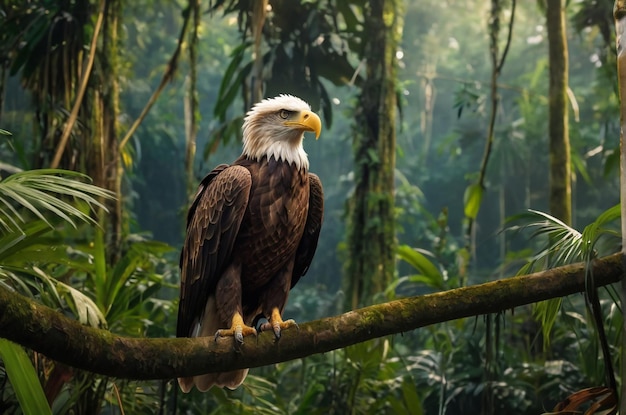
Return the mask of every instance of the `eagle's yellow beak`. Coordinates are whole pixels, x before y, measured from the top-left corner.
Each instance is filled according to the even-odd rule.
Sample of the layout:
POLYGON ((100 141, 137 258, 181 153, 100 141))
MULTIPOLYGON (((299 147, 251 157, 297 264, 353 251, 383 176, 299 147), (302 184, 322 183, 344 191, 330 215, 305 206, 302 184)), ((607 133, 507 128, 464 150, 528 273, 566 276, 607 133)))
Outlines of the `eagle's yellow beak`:
POLYGON ((297 128, 315 133, 315 138, 318 139, 321 132, 321 121, 318 115, 311 111, 305 111, 295 114, 293 120, 285 121, 285 125, 293 128, 297 128))

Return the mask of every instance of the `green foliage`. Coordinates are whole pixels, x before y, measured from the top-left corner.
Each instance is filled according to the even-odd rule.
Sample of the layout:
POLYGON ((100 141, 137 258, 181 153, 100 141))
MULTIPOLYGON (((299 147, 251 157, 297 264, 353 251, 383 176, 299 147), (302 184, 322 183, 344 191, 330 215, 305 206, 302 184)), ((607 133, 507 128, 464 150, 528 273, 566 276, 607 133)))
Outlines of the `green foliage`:
POLYGON ((397 257, 411 265, 419 273, 401 277, 394 281, 386 290, 388 296, 397 290, 399 285, 406 283, 416 284, 419 283, 423 284, 430 288, 437 290, 445 290, 447 286, 443 273, 440 270, 426 255, 433 256, 429 252, 418 249, 414 249, 405 244, 397 247, 397 257))
POLYGON ((262 378, 251 376, 251 382, 246 381, 241 392, 225 393, 217 390, 213 395, 220 404, 220 409, 246 414, 251 413, 308 414, 343 414, 347 413, 362 414, 369 413, 392 414, 398 413, 415 414, 422 414, 419 390, 415 388, 414 381, 403 368, 404 364, 396 355, 390 339, 383 339, 350 346, 343 350, 331 352, 323 356, 312 356, 302 360, 282 363, 273 367, 271 372, 262 378))
POLYGON ((0 358, 3 364, 10 382, 15 392, 21 408, 25 415, 39 415, 52 414, 45 395, 38 377, 30 358, 22 347, 4 339, 0 339, 0 358))
POLYGON ((72 265, 72 261, 67 257, 69 247, 64 244, 61 235, 53 231, 53 221, 48 218, 51 214, 76 228, 77 224, 76 220, 93 224, 94 220, 89 214, 89 209, 103 207, 97 198, 110 197, 110 193, 93 185, 83 182, 87 177, 79 173, 56 170, 38 170, 15 173, 0 181, 0 201, 4 204, 0 209, 0 221, 4 226, 4 232, 0 234, 0 277, 4 284, 9 284, 25 295, 39 294, 42 301, 50 307, 64 309, 67 305, 82 323, 97 326, 104 324, 105 319, 90 298, 70 285, 54 277, 49 271, 51 264, 59 264, 64 268, 72 265), (24 215, 27 211, 31 216, 24 215))
POLYGON ((218 117, 221 122, 225 121, 228 108, 234 101, 237 93, 241 87, 246 76, 248 76, 252 65, 250 62, 245 65, 245 67, 237 72, 246 54, 247 50, 252 44, 252 42, 245 42, 235 48, 231 53, 231 60, 223 76, 218 95, 219 98, 214 110, 214 114, 218 117))
MULTIPOLYGON (((263 55, 264 75, 263 83, 266 98, 282 93, 290 93, 304 98, 315 109, 321 108, 326 124, 330 127, 333 122, 331 95, 323 81, 328 81, 336 86, 357 82, 360 78, 354 68, 353 59, 345 50, 360 50, 362 23, 355 12, 364 2, 355 0, 339 2, 310 1, 302 3, 280 2, 280 6, 273 7, 268 17, 269 28, 263 31, 264 49, 263 55)), ((221 82, 214 114, 222 123, 213 139, 229 140, 232 133, 237 132, 241 124, 238 116, 226 122, 228 109, 236 102, 237 92, 241 92, 245 111, 250 107, 247 83, 253 67, 253 61, 249 49, 251 45, 252 5, 238 0, 216 1, 212 9, 223 8, 224 14, 237 13, 240 30, 243 35, 242 43, 233 50, 230 62, 221 82)))
POLYGON ((21 231, 20 222, 25 223, 26 219, 15 207, 15 203, 52 227, 52 225, 42 212, 54 214, 74 227, 76 227, 75 219, 93 224, 95 221, 89 215, 89 211, 81 210, 80 203, 84 203, 88 209, 105 208, 98 198, 112 198, 111 192, 81 181, 89 178, 85 174, 70 171, 54 169, 42 169, 15 173, 5 178, 0 180, 0 224, 5 232, 21 231), (81 202, 73 204, 66 202, 62 197, 67 197, 81 202))
POLYGON ((106 264, 102 232, 98 230, 96 234, 95 242, 93 249, 85 248, 94 262, 94 268, 90 272, 90 277, 84 282, 92 289, 95 302, 108 321, 111 330, 129 334, 141 335, 145 333, 146 327, 143 318, 144 313, 142 309, 157 295, 164 286, 165 278, 163 274, 158 273, 159 266, 163 267, 166 262, 166 255, 174 250, 169 245, 155 241, 147 240, 137 235, 131 235, 128 241, 129 247, 118 262, 110 267, 106 264))
MULTIPOLYGON (((616 229, 615 222, 620 219, 620 206, 616 205, 602 213, 597 219, 585 227, 582 233, 567 225, 558 219, 546 213, 531 210, 528 214, 517 215, 511 218, 509 222, 525 220, 525 224, 521 226, 512 226, 508 229, 518 230, 532 228, 531 238, 544 238, 545 247, 532 257, 530 261, 520 269, 519 274, 525 274, 531 272, 539 267, 553 267, 580 261, 588 264, 596 257, 617 251, 620 243, 620 234, 616 229)), ((544 347, 549 347, 552 330, 561 310, 562 298, 556 298, 538 303, 534 306, 533 314, 542 325, 544 340, 544 347)), ((587 298, 596 298, 596 289, 592 282, 593 275, 587 275, 588 284, 587 291, 587 298)))
POLYGON ((517 221, 524 221, 524 225, 510 225, 507 230, 516 232, 527 229, 533 229, 530 238, 541 238, 544 242, 544 247, 520 270, 520 274, 528 273, 541 266, 553 267, 580 261, 588 262, 600 255, 604 255, 615 252, 618 247, 620 234, 615 227, 615 223, 620 217, 620 206, 616 205, 605 211, 580 232, 547 213, 531 210, 527 213, 512 216, 507 222, 511 224, 517 221))
POLYGON ((478 214, 482 200, 484 191, 483 187, 480 184, 476 183, 467 187, 464 196, 464 205, 465 203, 464 211, 465 215, 468 219, 475 220, 478 214))
MULTIPOLYGON (((9 57, 10 74, 14 75, 21 70, 25 78, 29 79, 41 64, 41 60, 50 59, 43 51, 52 51, 59 52, 59 44, 68 41, 68 35, 74 47, 79 43, 82 37, 72 30, 83 27, 73 20, 87 17, 75 12, 82 6, 80 2, 65 5, 50 3, 43 7, 35 3, 30 3, 21 7, 16 7, 18 2, 10 1, 3 8, 3 22, 5 27, 0 33, 0 40, 2 55, 9 57), (16 51, 15 44, 22 44, 22 47, 16 51), (62 6, 70 6, 64 10, 62 6), (56 25, 56 30, 50 29, 56 25)), ((62 64, 70 64, 66 57, 66 61, 58 60, 62 64)))
MULTIPOLYGON (((101 228, 96 228, 93 240, 93 229, 85 229, 83 225, 95 225, 95 220, 88 215, 91 208, 102 208, 99 198, 110 196, 108 192, 83 182, 86 176, 76 173, 53 170, 16 173, 0 181, 0 191, 4 205, 0 215, 6 225, 0 236, 0 283, 24 295, 35 297, 50 307, 71 313, 83 324, 110 328, 123 334, 144 335, 153 323, 163 319, 161 315, 171 306, 155 297, 162 290, 167 274, 160 274, 157 270, 167 270, 165 255, 172 250, 168 245, 134 236, 128 239, 128 248, 117 264, 109 269, 105 260, 105 249, 101 228), (77 243, 86 238, 85 245, 77 243)), ((77 374, 73 387, 68 387, 55 406, 67 409, 96 408, 105 396, 107 382, 90 375, 77 374)), ((6 370, 23 410, 29 410, 20 396, 32 393, 23 389, 29 382, 28 374, 15 372, 3 355, 6 370)), ((124 397, 136 402, 137 393, 124 393, 124 397)), ((40 390, 39 379, 35 376, 40 390)))
MULTIPOLYGON (((0 182, 0 199, 4 205, 0 212, 0 221, 5 229, 0 235, 2 246, 0 250, 0 283, 9 286, 26 295, 36 293, 43 303, 58 309, 68 308, 85 324, 99 325, 104 322, 104 318, 90 298, 70 285, 53 277, 48 271, 53 263, 64 267, 69 265, 61 238, 46 236, 53 232, 53 221, 48 217, 52 215, 76 228, 75 220, 90 223, 95 223, 88 213, 91 207, 103 207, 96 198, 110 197, 109 193, 92 185, 81 182, 86 176, 76 173, 53 170, 14 173, 0 182), (36 219, 27 221, 26 211, 36 219), (58 196, 68 198, 69 202, 62 199, 58 196)), ((24 413, 50 413, 50 409, 30 360, 23 351, 8 343, 2 342, 2 357, 6 371, 24 413)))
MULTIPOLYGON (((168 336, 174 329, 165 325, 167 321, 165 316, 169 316, 171 325, 172 307, 171 301, 158 298, 164 288, 171 286, 167 281, 170 276, 170 266, 166 266, 165 254, 171 251, 170 247, 161 243, 143 240, 139 237, 129 240, 129 249, 114 267, 108 268, 105 264, 104 273, 99 277, 97 256, 104 256, 103 246, 96 243, 92 248, 79 245, 72 247, 65 245, 53 235, 45 241, 36 233, 29 239, 25 238, 21 246, 16 246, 16 256, 0 257, 2 269, 7 269, 3 283, 15 288, 23 294, 34 296, 48 306, 71 313, 84 324, 106 327, 122 335, 145 336, 150 332, 160 336, 168 336), (41 244, 54 243, 57 248, 53 253, 42 257, 43 264, 34 259, 29 263, 28 249, 41 250, 41 244), (104 285, 100 292, 95 286, 98 280, 104 285), (70 283, 59 280, 64 279, 70 283)), ((77 375, 75 381, 68 385, 65 394, 60 395, 63 407, 70 408, 88 404, 93 408, 111 393, 107 380, 91 374, 77 375)), ((132 403, 131 407, 140 408, 139 398, 143 393, 135 387, 123 382, 122 401, 132 403)), ((153 406, 157 395, 151 393, 148 407, 153 406)), ((109 403, 117 405, 117 399, 109 403)))
MULTIPOLYGON (((546 209, 547 169, 547 66, 544 18, 533 3, 517 2, 516 25, 507 65, 500 77, 500 103, 494 139, 494 153, 483 190, 467 184, 468 172, 476 171, 485 135, 488 69, 487 16, 480 1, 460 3, 451 8, 445 1, 406 1, 405 36, 397 51, 400 67, 398 93, 404 109, 397 141, 396 205, 399 275, 384 293, 388 296, 412 295, 490 279, 530 257, 533 269, 596 257, 617 250, 617 208, 604 210, 617 203, 619 142, 611 4, 572 3, 568 7, 577 36, 570 36, 571 132, 573 172, 578 179, 574 188, 575 224, 590 223, 581 233, 578 225, 568 228, 540 213, 530 213, 523 229, 531 230, 532 239, 499 233, 504 218, 527 208, 546 209), (476 220, 476 252, 460 249, 462 223, 467 216, 476 220)), ((477 413, 491 400, 495 413, 535 414, 552 407, 555 400, 578 389, 605 381, 597 339, 581 298, 568 298, 494 319, 470 319, 439 325, 361 346, 255 370, 240 390, 178 395, 178 413, 477 413), (550 350, 539 347, 549 339, 550 350)), ((41 197, 31 189, 17 199, 0 191, 0 283, 88 323, 131 335, 172 336, 176 313, 177 279, 175 259, 168 247, 139 234, 127 235, 116 264, 107 263, 107 236, 86 226, 90 210, 100 207, 69 192, 41 197), (57 198, 79 211, 65 211, 57 198), (49 205, 64 214, 48 213, 49 205)), ((356 93, 368 75, 358 55, 370 38, 363 30, 362 0, 289 2, 272 0, 262 46, 266 96, 287 92, 303 96, 333 124, 317 145, 308 147, 312 169, 321 175, 326 195, 325 223, 316 256, 308 275, 292 292, 286 313, 300 321, 337 314, 347 294, 339 290, 341 260, 334 251, 345 234, 343 203, 357 182, 349 152, 356 93)), ((9 1, 0 11, 0 65, 16 76, 0 81, 3 104, 0 158, 24 167, 45 163, 47 141, 54 129, 34 140, 31 131, 61 125, 67 115, 66 96, 34 109, 19 83, 23 81, 28 89, 48 84, 47 94, 65 93, 65 81, 75 85, 80 55, 64 56, 63 43, 82 54, 90 26, 82 24, 89 16, 80 7, 94 8, 95 2, 62 3, 9 1), (47 59, 54 76, 36 72, 47 59)), ((182 167, 186 62, 181 60, 179 71, 136 134, 123 160, 133 159, 124 179, 125 214, 132 232, 152 231, 155 239, 180 245, 186 202, 182 167)), ((248 108, 241 86, 250 79, 252 58, 249 38, 241 39, 238 29, 249 32, 250 1, 219 1, 203 16, 198 47, 198 88, 202 118, 198 145, 218 163, 237 157, 242 114, 248 108)), ((174 46, 185 3, 143 0, 123 3, 124 46, 120 50, 121 129, 138 114, 153 89, 174 46)), ((62 390, 52 406, 55 413, 95 413, 105 404, 105 411, 135 413, 174 412, 174 382, 118 382, 79 372, 62 390)), ((617 357, 622 318, 618 305, 602 291, 599 299, 612 352, 617 357)), ((4 374, 0 370, 0 412, 20 411, 4 374)), ((381 155, 369 150, 358 162, 380 164, 381 155)), ((197 160, 196 180, 210 167, 197 160)), ((81 156, 90 150, 77 146, 73 136, 70 142, 81 156)), ((366 200, 375 205, 383 200, 375 196, 366 200)), ((0 162, 2 173, 15 170, 0 162)), ((101 204, 100 195, 89 196, 101 204)))

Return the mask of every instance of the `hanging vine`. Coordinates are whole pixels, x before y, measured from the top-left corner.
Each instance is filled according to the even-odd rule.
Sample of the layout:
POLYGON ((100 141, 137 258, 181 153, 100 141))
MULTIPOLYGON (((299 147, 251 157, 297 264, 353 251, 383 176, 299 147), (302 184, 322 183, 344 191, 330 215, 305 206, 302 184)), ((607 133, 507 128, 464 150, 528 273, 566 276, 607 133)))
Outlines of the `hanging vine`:
POLYGON ((489 31, 491 65, 492 63, 490 94, 490 102, 491 106, 485 146, 477 181, 466 188, 464 199, 464 211, 467 222, 466 233, 466 245, 471 258, 475 258, 474 226, 481 204, 485 187, 485 180, 494 142, 494 133, 499 101, 498 82, 511 44, 514 21, 515 21, 516 0, 511 1, 511 13, 508 25, 508 32, 506 42, 502 54, 499 53, 499 46, 500 24, 503 5, 503 0, 492 0, 491 5, 489 31))
POLYGON ((197 72, 198 60, 197 55, 199 40, 199 32, 201 20, 200 7, 200 0, 190 0, 188 7, 189 12, 193 21, 189 38, 189 46, 188 50, 189 58, 189 64, 188 89, 185 104, 186 147, 185 158, 185 166, 187 182, 187 196, 191 198, 195 191, 196 181, 194 175, 194 163, 196 151, 196 143, 198 130, 198 126, 200 119, 199 104, 197 88, 197 72))

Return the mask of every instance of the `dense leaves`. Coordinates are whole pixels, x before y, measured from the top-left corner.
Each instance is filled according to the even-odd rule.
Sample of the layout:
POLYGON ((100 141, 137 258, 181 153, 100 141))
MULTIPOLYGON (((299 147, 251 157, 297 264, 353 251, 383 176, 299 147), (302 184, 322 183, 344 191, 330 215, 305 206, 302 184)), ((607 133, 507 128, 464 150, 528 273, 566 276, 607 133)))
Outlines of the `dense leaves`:
MULTIPOLYGON (((120 181, 121 243, 113 254, 108 248, 112 236, 103 224, 107 217, 97 213, 105 195, 88 186, 82 176, 65 172, 20 172, 13 165, 26 169, 46 166, 72 105, 95 21, 96 1, 5 1, 0 7, 0 265, 0 283, 84 322, 134 336, 172 336, 177 292, 176 248, 181 244, 188 182, 196 182, 215 164, 236 158, 242 117, 249 106, 254 69, 253 1, 221 0, 200 4, 204 13, 198 27, 196 91, 199 107, 191 110, 183 105, 193 94, 183 26, 193 2, 109 1, 108 17, 119 16, 118 40, 105 42, 115 19, 109 20, 97 48, 119 45, 94 66, 99 77, 115 65, 117 82, 90 83, 86 105, 72 131, 65 162, 79 171, 94 169, 95 131, 99 131, 97 97, 107 96, 110 104, 117 105, 120 137, 139 115, 166 74, 170 74, 146 117, 125 143, 120 181), (185 168, 185 132, 192 116, 198 123, 198 152, 191 178, 185 168), (176 70, 168 66, 181 38, 176 70)), ((507 61, 497 79, 498 98, 491 156, 480 185, 478 174, 490 117, 489 6, 480 0, 451 4, 431 0, 404 2, 404 36, 395 53, 399 66, 396 94, 403 112, 398 120, 394 201, 398 247, 397 276, 374 300, 439 291, 500 277, 531 266, 538 269, 564 262, 589 259, 617 250, 619 130, 611 1, 568 2, 570 70, 570 123, 573 188, 573 224, 566 225, 544 213, 548 208, 547 94, 548 66, 544 9, 531 2, 518 2, 507 61), (476 222, 470 245, 463 234, 468 218, 476 222), (501 232, 510 216, 520 232, 501 232)), ((241 389, 177 396, 175 382, 141 383, 117 382, 61 368, 46 360, 35 368, 44 386, 61 385, 52 412, 94 413, 104 405, 122 407, 126 413, 184 412, 297 413, 537 413, 552 408, 577 408, 555 404, 573 393, 575 404, 591 396, 585 388, 605 384, 606 369, 600 362, 601 341, 583 297, 569 297, 485 319, 460 320, 310 358, 255 370, 241 389)), ((310 271, 291 294, 286 313, 300 322, 339 313, 349 293, 341 291, 341 269, 348 251, 345 241, 345 202, 362 178, 354 175, 362 163, 380 164, 384 157, 372 148, 353 162, 350 151, 358 110, 357 99, 366 75, 362 52, 374 34, 364 31, 368 1, 269 1, 260 52, 263 94, 294 93, 308 100, 326 123, 320 142, 307 146, 312 168, 323 180, 327 200, 322 239, 310 271)), ((596 292, 612 360, 617 356, 622 316, 612 289, 596 292)), ((0 412, 19 412, 16 395, 0 369, 0 412)), ((491 38, 492 45, 504 48, 504 19, 500 38, 491 38)), ((502 20, 512 2, 501 1, 502 20)), ((381 196, 369 195, 368 203, 380 203, 381 196)))

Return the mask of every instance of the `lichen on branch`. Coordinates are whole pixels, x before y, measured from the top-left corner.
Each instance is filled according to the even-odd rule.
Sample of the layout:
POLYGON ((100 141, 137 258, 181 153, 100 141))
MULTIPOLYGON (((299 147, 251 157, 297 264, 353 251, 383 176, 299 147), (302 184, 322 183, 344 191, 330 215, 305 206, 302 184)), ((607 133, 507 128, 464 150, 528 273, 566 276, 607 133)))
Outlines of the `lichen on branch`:
MULTIPOLYGON (((234 350, 231 338, 218 339, 208 338, 136 338, 122 337, 105 330, 84 326, 53 310, 0 286, 0 336, 43 354, 52 359, 74 367, 112 377, 141 380, 164 379, 251 367, 257 367, 330 351, 375 338, 408 331, 436 323, 472 316, 504 311, 511 308, 552 298, 565 296, 585 290, 585 265, 578 263, 528 275, 508 278, 482 284, 431 294, 392 301, 355 310, 336 316, 301 324, 299 329, 286 330, 280 340, 275 343, 273 333, 261 333, 257 339, 248 338, 238 350, 234 350)), ((620 281, 624 271, 621 253, 593 261, 591 268, 597 287, 620 281)))

